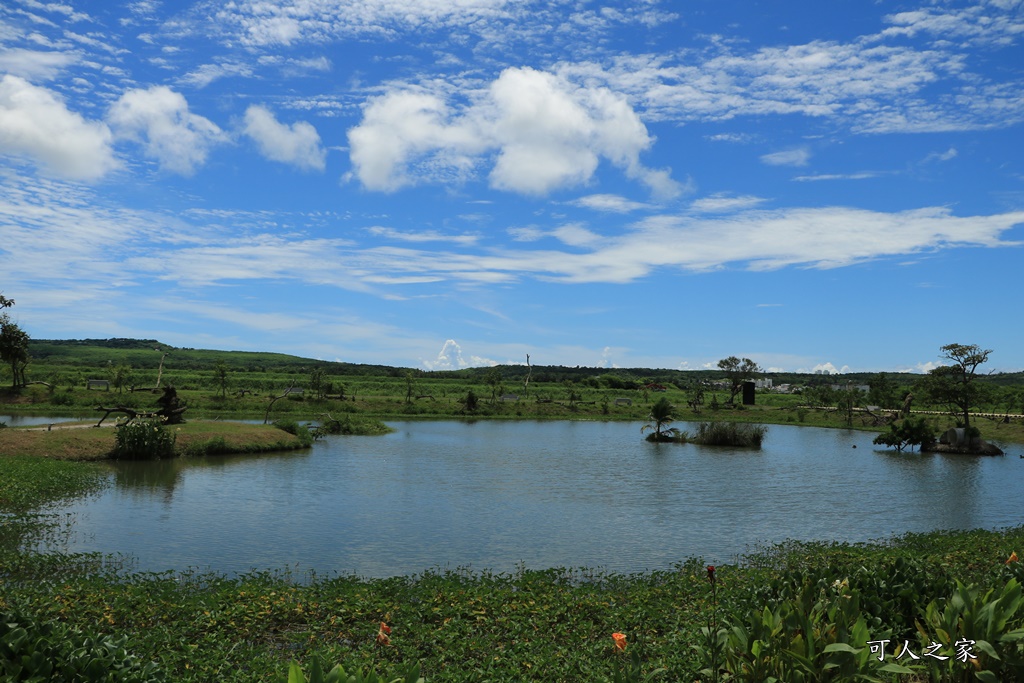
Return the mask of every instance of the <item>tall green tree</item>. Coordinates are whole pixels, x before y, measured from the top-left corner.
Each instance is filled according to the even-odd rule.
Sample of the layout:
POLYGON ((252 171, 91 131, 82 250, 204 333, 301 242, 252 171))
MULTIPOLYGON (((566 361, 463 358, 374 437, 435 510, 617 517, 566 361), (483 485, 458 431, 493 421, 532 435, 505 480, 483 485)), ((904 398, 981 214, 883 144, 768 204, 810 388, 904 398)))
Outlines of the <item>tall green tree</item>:
POLYGON ((310 374, 309 384, 310 390, 314 392, 317 399, 323 399, 328 391, 328 384, 326 370, 322 367, 315 367, 310 374))
POLYGON ((940 348, 942 358, 949 362, 930 371, 924 380, 923 387, 932 402, 946 405, 948 410, 961 426, 970 428, 970 411, 982 401, 985 391, 976 380, 978 367, 986 362, 993 350, 983 349, 977 345, 948 344, 940 348))
POLYGON ((884 371, 876 375, 868 381, 869 391, 867 398, 868 404, 887 409, 898 408, 902 401, 896 382, 888 376, 884 371))
MULTIPOLYGON (((9 364, 12 374, 12 388, 16 388, 25 384, 25 378, 24 373, 30 359, 28 352, 29 335, 13 322, 7 313, 2 313, 0 317, 0 361, 9 364)), ((14 305, 14 301, 0 295, 0 309, 7 308, 14 305)))
POLYGON ((863 391, 848 384, 847 386, 836 393, 837 403, 837 408, 844 415, 847 427, 852 426, 853 420, 854 410, 863 405, 864 394, 863 391))
POLYGON ((485 382, 491 389, 491 403, 496 403, 499 392, 502 387, 502 374, 498 368, 492 368, 485 374, 485 382))
POLYGON ((407 387, 406 396, 406 403, 411 405, 414 394, 414 375, 412 370, 406 370, 403 377, 405 378, 407 387))
POLYGON ((222 398, 226 398, 226 393, 229 383, 229 370, 226 362, 222 360, 218 360, 214 368, 214 378, 216 386, 219 388, 222 398))
POLYGON ((130 385, 134 376, 133 370, 131 364, 120 364, 116 366, 109 362, 107 372, 108 378, 112 386, 117 389, 119 394, 123 392, 123 388, 130 385))
POLYGON ((753 361, 748 358, 739 358, 735 356, 731 356, 721 360, 717 364, 719 369, 725 372, 730 384, 730 396, 727 402, 733 405, 735 397, 740 391, 745 380, 752 379, 762 372, 761 368, 753 361))

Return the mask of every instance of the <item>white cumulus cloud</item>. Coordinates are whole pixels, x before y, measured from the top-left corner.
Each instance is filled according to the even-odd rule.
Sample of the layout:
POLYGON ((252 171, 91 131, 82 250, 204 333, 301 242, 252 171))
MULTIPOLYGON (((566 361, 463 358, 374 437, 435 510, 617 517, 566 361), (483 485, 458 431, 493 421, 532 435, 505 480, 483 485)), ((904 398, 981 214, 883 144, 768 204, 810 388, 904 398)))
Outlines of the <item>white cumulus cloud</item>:
POLYGON ((96 180, 118 166, 111 146, 111 132, 103 122, 88 121, 78 114, 69 110, 60 96, 45 88, 36 86, 17 76, 5 75, 0 81, 0 155, 12 154, 26 156, 57 175, 80 180, 96 180))
POLYGON ((422 360, 423 365, 429 370, 438 371, 460 369, 470 367, 491 367, 499 364, 498 362, 481 356, 471 355, 468 361, 464 358, 461 346, 454 339, 447 339, 436 359, 432 361, 422 360))
POLYGON ((213 123, 204 117, 191 113, 185 97, 165 86, 155 86, 148 89, 133 89, 121 96, 110 108, 108 119, 118 135, 142 144, 147 156, 156 160, 163 169, 184 175, 190 175, 205 162, 210 147, 227 139, 224 133, 213 123))
POLYGON ((607 88, 578 86, 550 73, 527 68, 508 68, 460 112, 453 112, 441 95, 409 89, 395 90, 366 103, 362 122, 348 133, 355 174, 367 189, 390 191, 420 181, 468 178, 478 164, 493 161, 488 177, 492 187, 527 195, 545 195, 555 190, 588 184, 592 179, 602 159, 621 169, 628 177, 647 185, 656 196, 672 197, 681 191, 666 169, 648 169, 639 158, 654 142, 626 98, 607 88))
POLYGON ((255 141, 262 155, 272 160, 293 165, 301 169, 312 170, 324 170, 326 161, 326 151, 322 146, 320 136, 312 125, 306 122, 298 122, 290 125, 279 123, 272 113, 264 107, 253 105, 248 108, 245 114, 242 132, 255 141))

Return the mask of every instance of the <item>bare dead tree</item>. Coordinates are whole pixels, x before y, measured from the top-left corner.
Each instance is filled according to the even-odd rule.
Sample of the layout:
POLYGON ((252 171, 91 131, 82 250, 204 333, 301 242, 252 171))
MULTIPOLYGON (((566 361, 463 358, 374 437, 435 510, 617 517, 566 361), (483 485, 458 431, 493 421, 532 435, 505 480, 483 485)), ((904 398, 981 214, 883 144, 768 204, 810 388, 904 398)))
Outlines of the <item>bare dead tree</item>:
POLYGON ((286 397, 289 393, 289 389, 287 389, 279 396, 274 397, 270 402, 266 411, 263 425, 268 423, 269 417, 270 412, 274 403, 282 398, 286 397))
MULTIPOLYGON (((165 358, 169 353, 169 351, 163 351, 158 371, 158 377, 154 389, 159 389, 161 381, 164 362, 165 358)), ((159 352, 162 350, 158 348, 153 349, 159 352)))

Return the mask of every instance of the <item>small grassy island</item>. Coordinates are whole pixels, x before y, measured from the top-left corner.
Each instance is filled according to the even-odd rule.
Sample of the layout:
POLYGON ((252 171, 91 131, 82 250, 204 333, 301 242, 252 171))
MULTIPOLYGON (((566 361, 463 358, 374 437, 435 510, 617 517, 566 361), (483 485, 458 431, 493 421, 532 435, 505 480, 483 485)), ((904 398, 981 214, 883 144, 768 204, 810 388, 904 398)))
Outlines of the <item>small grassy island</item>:
POLYGON ((581 568, 522 569, 509 575, 453 570, 377 580, 350 576, 304 577, 261 571, 232 578, 204 572, 135 573, 123 558, 31 550, 68 532, 68 521, 48 512, 48 506, 107 486, 110 466, 93 462, 121 452, 185 457, 306 447, 319 434, 382 434, 385 419, 592 419, 648 422, 656 440, 679 440, 668 424, 674 420, 705 424, 686 441, 713 444, 716 431, 764 437, 763 425, 785 424, 874 431, 881 446, 922 451, 948 431, 1024 450, 1024 375, 976 375, 972 372, 987 351, 954 344, 945 350, 962 371, 903 377, 874 373, 835 377, 761 373, 751 361, 729 357, 714 370, 696 372, 521 366, 434 372, 323 362, 280 355, 170 348, 153 340, 31 341, 32 365, 20 370, 17 386, 0 394, 0 413, 74 417, 75 423, 0 428, 0 680, 242 682, 316 681, 337 663, 354 672, 410 681, 750 681, 1024 681, 1024 527, 910 534, 868 543, 788 542, 754 551, 723 567, 684 558, 672 570, 623 575, 581 568), (164 386, 175 387, 185 422, 167 425, 150 415, 164 386), (739 401, 750 390, 754 373, 762 380, 754 401, 739 401), (133 417, 128 426, 108 427, 107 416, 133 417))

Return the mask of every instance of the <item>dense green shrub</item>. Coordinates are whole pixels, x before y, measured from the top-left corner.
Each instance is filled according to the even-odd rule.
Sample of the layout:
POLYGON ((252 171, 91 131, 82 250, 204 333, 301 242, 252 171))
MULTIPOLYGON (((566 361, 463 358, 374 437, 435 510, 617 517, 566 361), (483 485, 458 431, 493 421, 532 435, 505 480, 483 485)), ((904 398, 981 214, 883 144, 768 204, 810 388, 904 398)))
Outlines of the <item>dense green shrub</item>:
POLYGON ((389 433, 393 430, 380 420, 367 418, 361 419, 353 419, 351 415, 346 415, 341 419, 328 418, 322 421, 320 425, 311 430, 313 438, 318 439, 326 435, 379 435, 389 433))
POLYGON ((115 432, 115 444, 112 456, 117 459, 140 460, 173 457, 176 438, 176 433, 157 420, 132 420, 124 424, 118 425, 115 432))
POLYGON ((935 440, 934 430, 924 417, 906 418, 898 425, 894 422, 889 425, 889 432, 878 435, 873 441, 874 444, 894 447, 899 452, 909 445, 913 451, 913 446, 931 445, 935 440))
POLYGON ((50 401, 53 405, 62 406, 67 406, 74 405, 75 402, 74 397, 70 392, 64 391, 66 392, 56 392, 51 396, 50 401))
POLYGON ((279 429, 299 437, 303 445, 307 446, 311 445, 314 439, 314 433, 310 431, 309 427, 289 418, 283 418, 274 421, 272 424, 279 429))
POLYGON ((745 423, 723 422, 701 422, 696 433, 689 436, 689 442, 707 445, 760 448, 767 431, 767 426, 745 423))

